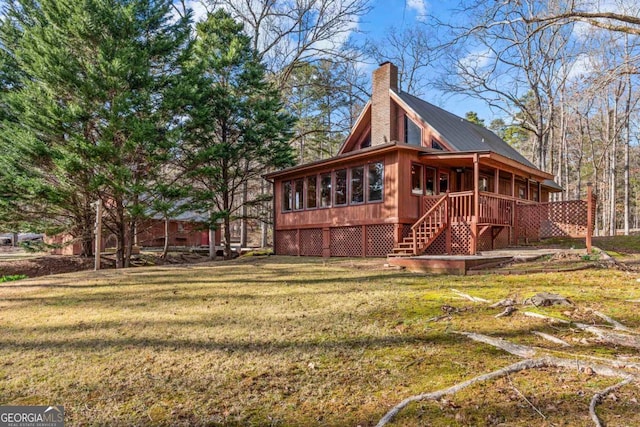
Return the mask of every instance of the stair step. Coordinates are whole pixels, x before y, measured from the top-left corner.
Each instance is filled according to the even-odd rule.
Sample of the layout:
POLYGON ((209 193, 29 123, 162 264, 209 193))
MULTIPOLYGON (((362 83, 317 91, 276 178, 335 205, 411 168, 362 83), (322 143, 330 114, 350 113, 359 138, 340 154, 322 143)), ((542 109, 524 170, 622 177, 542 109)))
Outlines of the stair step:
POLYGON ((393 253, 389 253, 391 254, 387 254, 387 258, 404 258, 412 256, 414 254, 407 254, 393 253))
POLYGON ((399 248, 397 247, 393 249, 394 254, 395 253, 400 253, 402 252, 413 253, 413 249, 411 248, 399 248))

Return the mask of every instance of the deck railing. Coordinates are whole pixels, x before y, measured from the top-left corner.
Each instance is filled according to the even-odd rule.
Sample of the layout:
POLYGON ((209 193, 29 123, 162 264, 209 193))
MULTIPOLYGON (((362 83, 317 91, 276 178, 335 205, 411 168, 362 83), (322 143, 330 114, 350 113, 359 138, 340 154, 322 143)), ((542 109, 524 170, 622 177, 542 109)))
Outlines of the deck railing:
MULTIPOLYGON (((479 192, 479 210, 477 220, 479 224, 513 225, 514 217, 515 207, 521 200, 511 196, 487 192, 479 192)), ((474 215, 474 191, 465 191, 463 192, 448 193, 448 210, 450 223, 468 223, 472 222, 474 215)), ((429 211, 435 204, 439 202, 442 196, 425 196, 424 201, 423 212, 429 211)))
POLYGON ((467 191, 463 192, 449 193, 450 203, 450 217, 452 223, 471 222, 473 215, 473 191, 467 191))
POLYGON ((515 199, 511 196, 497 194, 495 193, 481 192, 479 196, 479 211, 478 223, 485 224, 508 225, 513 225, 513 214, 515 207, 515 199))

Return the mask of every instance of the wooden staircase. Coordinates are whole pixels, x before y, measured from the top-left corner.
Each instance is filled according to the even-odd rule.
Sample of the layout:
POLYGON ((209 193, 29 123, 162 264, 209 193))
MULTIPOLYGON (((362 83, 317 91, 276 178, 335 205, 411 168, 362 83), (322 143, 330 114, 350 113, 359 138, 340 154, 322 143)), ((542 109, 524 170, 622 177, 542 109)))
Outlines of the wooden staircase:
POLYGON ((422 254, 429 246, 448 226, 448 194, 444 194, 412 227, 410 236, 404 238, 388 257, 408 257, 422 254))

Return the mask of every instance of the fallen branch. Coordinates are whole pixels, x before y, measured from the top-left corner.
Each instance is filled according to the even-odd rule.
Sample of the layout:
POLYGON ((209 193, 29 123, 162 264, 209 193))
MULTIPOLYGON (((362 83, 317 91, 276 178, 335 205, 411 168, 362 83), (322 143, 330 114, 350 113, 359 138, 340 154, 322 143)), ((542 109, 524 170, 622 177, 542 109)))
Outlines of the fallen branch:
POLYGON ((441 320, 447 318, 451 319, 451 316, 448 314, 443 314, 445 315, 435 316, 426 320, 426 322, 436 322, 441 320))
POLYGON ((495 338, 485 335, 476 333, 464 332, 453 332, 457 334, 463 335, 475 341, 484 343, 503 350, 511 354, 526 358, 530 358, 536 355, 536 350, 530 347, 522 345, 511 343, 501 338, 495 338))
POLYGON ((526 311, 528 312, 523 312, 524 315, 530 317, 538 318, 548 320, 559 323, 566 324, 572 323, 563 319, 552 317, 544 315, 538 313, 532 312, 526 311))
POLYGON ((515 307, 511 306, 507 306, 502 312, 494 316, 495 318, 499 318, 509 316, 517 310, 515 307))
POLYGON ((576 327, 597 336, 600 341, 611 344, 616 345, 640 349, 640 336, 629 335, 606 331, 597 327, 580 323, 575 323, 576 327))
POLYGON ((482 298, 476 297, 474 297, 468 294, 464 293, 463 293, 455 289, 451 289, 451 291, 459 296, 467 299, 473 302, 491 303, 489 302, 491 301, 482 298))
MULTIPOLYGON (((408 397, 395 406, 384 415, 376 425, 376 427, 383 427, 388 423, 404 408, 414 402, 428 400, 437 400, 449 394, 453 394, 465 388, 478 383, 503 377, 524 370, 548 367, 556 367, 588 372, 608 377, 614 377, 623 378, 623 381, 614 388, 607 389, 595 396, 590 407, 590 412, 597 426, 603 425, 595 415, 595 407, 600 399, 614 390, 640 378, 622 370, 599 364, 584 364, 580 366, 581 361, 548 356, 544 357, 533 359, 529 358, 500 369, 473 378, 444 389, 408 397)), ((504 340, 491 337, 482 334, 465 332, 454 332, 476 341, 485 343, 522 357, 529 357, 537 352, 531 347, 510 343, 504 340)))
POLYGON ((552 335, 537 331, 532 331, 532 333, 544 339, 560 345, 564 347, 571 347, 571 344, 570 344, 563 340, 552 335))
POLYGON ((478 376, 445 389, 413 396, 405 399, 390 410, 382 417, 376 425, 376 427, 383 427, 388 423, 403 409, 408 405, 414 402, 428 400, 437 400, 448 394, 453 394, 461 390, 477 383, 499 378, 506 376, 507 374, 514 373, 529 369, 547 367, 547 359, 542 358, 540 359, 528 359, 521 361, 489 373, 478 376))
MULTIPOLYGON (((403 409, 410 404, 415 402, 429 400, 438 400, 446 395, 453 394, 472 385, 482 382, 500 378, 515 373, 525 370, 542 368, 546 367, 575 368, 576 362, 572 360, 552 357, 542 357, 544 358, 526 359, 497 370, 473 378, 462 382, 448 388, 427 393, 411 396, 405 399, 388 411, 379 421, 375 427, 383 427, 388 423, 403 409)), ((598 365, 589 365, 589 367, 594 373, 610 377, 620 377, 630 381, 638 379, 618 370, 613 370, 609 367, 598 365)), ((620 386, 627 384, 623 381, 620 386)))
POLYGON ((614 319, 598 311, 593 310, 592 313, 614 326, 614 329, 629 332, 635 332, 614 319))
POLYGON ((511 298, 506 298, 504 299, 499 301, 489 306, 492 308, 505 307, 516 305, 516 300, 511 298))
POLYGON ((608 395, 614 391, 630 383, 634 378, 630 376, 622 381, 605 389, 602 391, 595 394, 591 400, 589 408, 589 412, 592 420, 597 427, 603 427, 604 425, 599 418, 596 413, 595 409, 599 402, 608 395))

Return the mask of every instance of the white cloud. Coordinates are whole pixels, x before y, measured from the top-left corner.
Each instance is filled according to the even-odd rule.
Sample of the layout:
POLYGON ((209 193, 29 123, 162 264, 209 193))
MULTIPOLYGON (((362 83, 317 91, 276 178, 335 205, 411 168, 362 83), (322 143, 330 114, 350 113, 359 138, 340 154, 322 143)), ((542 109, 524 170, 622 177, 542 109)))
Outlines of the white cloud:
POLYGON ((411 10, 413 10, 416 14, 416 20, 423 22, 426 21, 427 15, 427 4, 426 0, 406 0, 406 7, 411 10))
POLYGON ((593 58, 586 54, 578 55, 574 62, 568 66, 567 75, 567 80, 575 80, 587 75, 591 74, 596 68, 593 58))
POLYGON ((493 53, 490 49, 486 49, 486 50, 470 52, 470 53, 460 60, 460 65, 466 68, 481 69, 487 66, 494 57, 493 53))
POLYGON ((208 12, 206 7, 203 2, 204 1, 198 0, 189 0, 185 2, 187 7, 188 8, 192 9, 193 13, 193 21, 198 22, 206 18, 208 12))

